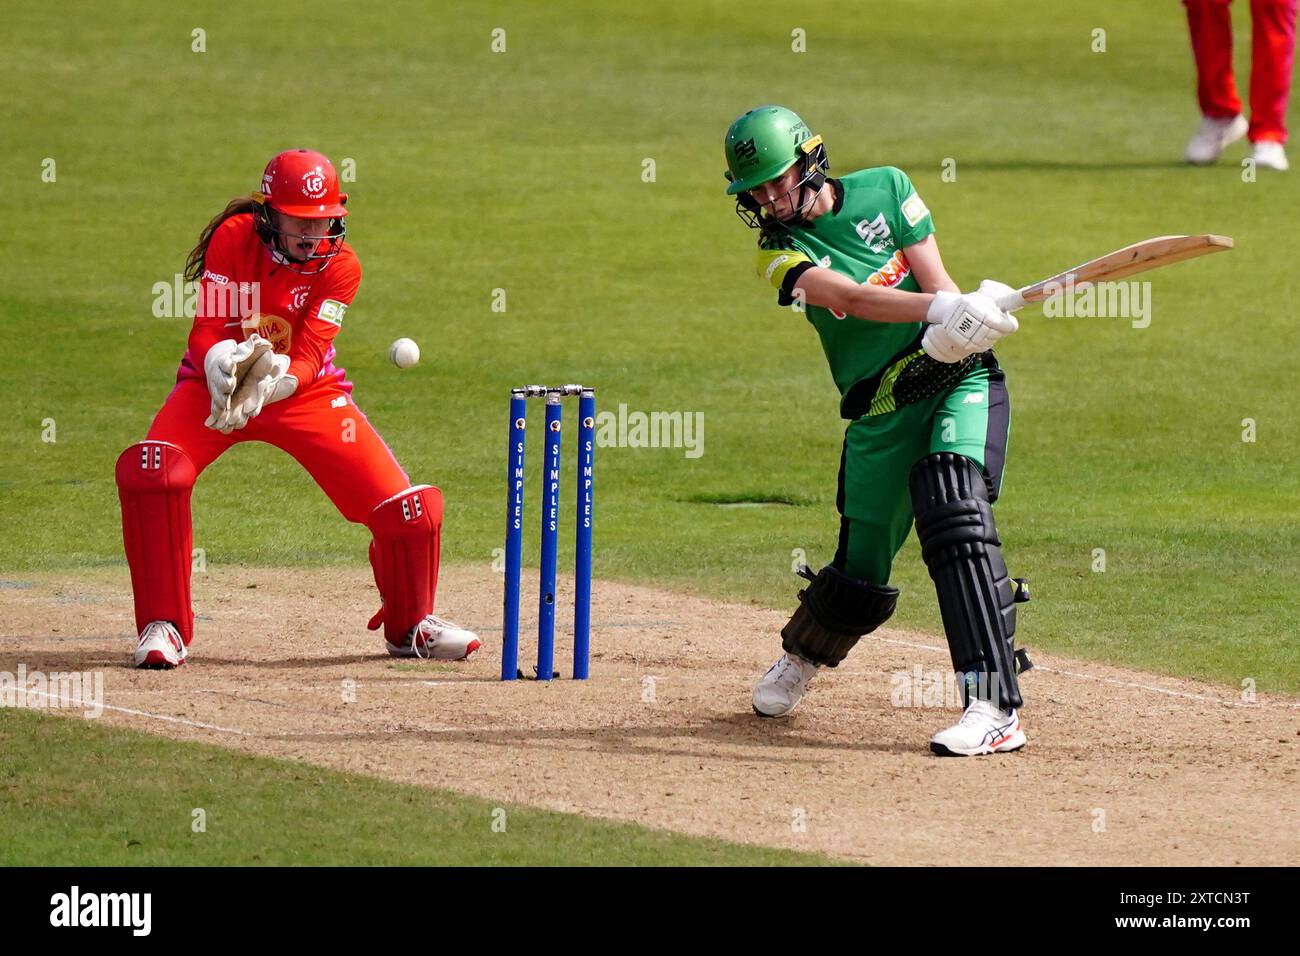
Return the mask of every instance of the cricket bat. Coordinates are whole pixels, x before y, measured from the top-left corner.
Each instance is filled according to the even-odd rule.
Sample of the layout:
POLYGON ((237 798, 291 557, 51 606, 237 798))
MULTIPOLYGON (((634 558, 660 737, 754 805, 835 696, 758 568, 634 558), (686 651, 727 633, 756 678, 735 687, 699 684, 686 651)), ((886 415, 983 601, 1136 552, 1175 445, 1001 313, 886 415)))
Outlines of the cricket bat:
POLYGON ((1005 311, 1013 311, 1031 303, 1041 301, 1060 291, 1069 283, 1075 288, 1115 280, 1189 259, 1233 248, 1233 241, 1230 237, 1207 234, 1156 237, 1133 244, 1022 288, 997 300, 997 305, 1005 311))

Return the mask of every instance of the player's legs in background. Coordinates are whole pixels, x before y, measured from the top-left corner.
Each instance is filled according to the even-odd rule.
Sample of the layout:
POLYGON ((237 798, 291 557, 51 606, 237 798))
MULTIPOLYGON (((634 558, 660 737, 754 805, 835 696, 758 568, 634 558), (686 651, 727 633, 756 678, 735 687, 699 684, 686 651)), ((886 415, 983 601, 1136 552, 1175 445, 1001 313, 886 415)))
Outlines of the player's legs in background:
POLYGON ((436 487, 413 485, 385 442, 347 393, 333 385, 322 385, 285 401, 268 406, 246 429, 249 437, 268 442, 291 455, 309 472, 346 520, 366 525, 373 534, 369 555, 383 606, 370 622, 371 630, 383 626, 389 653, 400 656, 464 659, 481 645, 475 635, 433 615, 438 576, 442 521, 442 495, 436 487))
POLYGON ((910 476, 911 497, 922 554, 934 583, 953 665, 960 678, 966 712, 959 723, 934 736, 932 750, 945 755, 967 755, 1015 750, 1025 744, 1016 709, 1022 705, 1017 672, 1028 667, 1027 658, 1013 650, 1017 597, 1024 597, 1006 569, 991 506, 1000 493, 1010 422, 1010 406, 1002 370, 981 368, 966 377, 941 400, 933 415, 928 453, 915 463, 910 476))
POLYGON ((1190 37, 1197 75, 1197 95, 1202 115, 1209 118, 1228 119, 1240 114, 1242 105, 1237 91, 1233 69, 1231 10, 1231 0, 1183 0, 1187 15, 1190 37))
POLYGON ((1200 164, 1215 162, 1226 146, 1246 134, 1247 122, 1240 114, 1242 106, 1235 82, 1232 57, 1232 36, 1230 0, 1183 0, 1186 10, 1191 43, 1197 74, 1197 93, 1202 119, 1201 126, 1188 144, 1186 156, 1189 162, 1200 164))
POLYGON ((201 381, 183 381, 174 388, 152 422, 145 440, 128 447, 117 460, 115 475, 121 503, 124 547, 131 573, 137 634, 135 665, 148 668, 169 668, 182 664, 194 634, 191 595, 192 528, 190 508, 191 490, 198 474, 239 438, 234 434, 227 437, 202 425, 211 408, 207 388, 201 381))
POLYGON ((760 716, 784 716, 797 704, 818 666, 837 666, 861 637, 879 627, 894 613, 899 591, 888 585, 891 561, 908 535, 912 520, 906 482, 911 464, 925 452, 928 439, 928 409, 918 405, 855 421, 847 428, 838 479, 837 507, 842 517, 839 543, 834 559, 814 576, 809 572, 811 582, 800 594, 800 604, 782 631, 784 653, 755 686, 751 705, 760 716))
POLYGON ((1261 150, 1256 149, 1256 160, 1275 168, 1286 169, 1285 153, 1281 148, 1288 138, 1285 120, 1292 77, 1298 0, 1252 0, 1252 61, 1250 95, 1251 112, 1249 134, 1250 140, 1257 145, 1267 143, 1276 145, 1264 151, 1265 157, 1261 159, 1261 150))

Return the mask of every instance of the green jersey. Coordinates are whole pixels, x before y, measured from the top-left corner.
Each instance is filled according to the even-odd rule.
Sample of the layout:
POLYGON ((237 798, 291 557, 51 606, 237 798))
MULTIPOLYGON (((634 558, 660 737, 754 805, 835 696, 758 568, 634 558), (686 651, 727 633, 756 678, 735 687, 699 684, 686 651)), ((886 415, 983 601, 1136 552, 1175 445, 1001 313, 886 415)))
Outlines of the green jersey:
MULTIPOLYGON (((931 214, 905 174, 894 166, 858 170, 839 179, 829 179, 836 199, 832 208, 812 222, 785 230, 765 230, 759 241, 758 273, 777 289, 781 306, 794 304, 794 284, 805 270, 818 266, 830 268, 860 283, 871 283, 914 292, 921 291, 904 250, 934 232, 931 214)), ((817 331, 841 397, 847 398, 853 385, 892 372, 896 376, 918 351, 923 323, 884 323, 867 321, 813 305, 805 305, 805 316, 817 331)))

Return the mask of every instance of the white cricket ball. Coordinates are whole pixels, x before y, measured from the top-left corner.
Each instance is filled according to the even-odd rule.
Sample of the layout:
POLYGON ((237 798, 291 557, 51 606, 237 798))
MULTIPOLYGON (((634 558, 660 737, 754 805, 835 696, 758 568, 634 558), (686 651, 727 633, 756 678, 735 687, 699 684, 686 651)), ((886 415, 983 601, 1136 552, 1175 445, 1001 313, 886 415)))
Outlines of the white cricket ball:
POLYGON ((410 368, 418 363, 420 356, 419 346, 411 338, 399 338, 392 343, 389 350, 389 360, 400 369, 410 368))

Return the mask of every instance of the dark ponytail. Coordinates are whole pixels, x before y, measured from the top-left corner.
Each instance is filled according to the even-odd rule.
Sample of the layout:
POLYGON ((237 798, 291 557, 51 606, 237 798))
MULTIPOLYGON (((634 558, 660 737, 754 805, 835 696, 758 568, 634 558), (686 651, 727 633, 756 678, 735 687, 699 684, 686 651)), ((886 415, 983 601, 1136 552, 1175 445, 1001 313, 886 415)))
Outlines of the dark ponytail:
POLYGON ((185 281, 198 281, 204 272, 205 256, 212 237, 219 226, 231 217, 247 213, 256 213, 259 207, 258 201, 248 196, 234 198, 227 204, 223 211, 213 218, 202 231, 198 242, 188 255, 184 275, 185 281))

